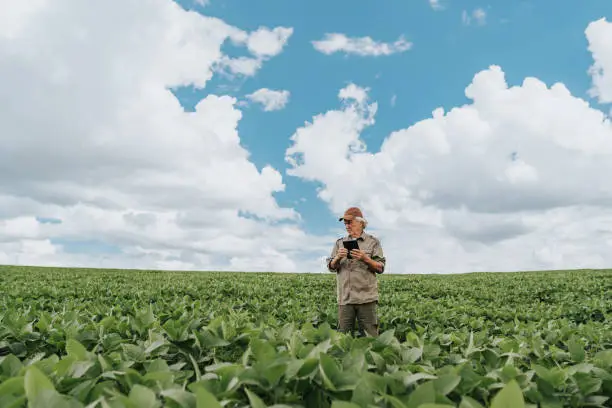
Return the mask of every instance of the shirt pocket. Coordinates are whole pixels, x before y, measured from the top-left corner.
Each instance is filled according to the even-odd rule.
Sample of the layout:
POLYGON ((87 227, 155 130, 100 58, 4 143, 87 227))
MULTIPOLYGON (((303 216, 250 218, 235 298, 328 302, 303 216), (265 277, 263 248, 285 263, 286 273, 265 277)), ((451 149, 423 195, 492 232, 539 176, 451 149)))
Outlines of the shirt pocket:
POLYGON ((371 244, 365 245, 362 249, 365 253, 367 256, 371 258, 374 254, 374 245, 372 242, 371 244))

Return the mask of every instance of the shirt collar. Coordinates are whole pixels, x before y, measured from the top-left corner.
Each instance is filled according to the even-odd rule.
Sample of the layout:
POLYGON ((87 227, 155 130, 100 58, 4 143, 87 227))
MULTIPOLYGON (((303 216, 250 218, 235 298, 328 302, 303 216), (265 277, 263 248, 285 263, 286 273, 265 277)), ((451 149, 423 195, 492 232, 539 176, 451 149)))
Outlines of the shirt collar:
POLYGON ((349 235, 346 237, 349 239, 353 238, 351 239, 361 240, 361 241, 365 240, 366 236, 366 234, 365 232, 361 232, 363 233, 358 237, 356 237, 356 238, 349 235))

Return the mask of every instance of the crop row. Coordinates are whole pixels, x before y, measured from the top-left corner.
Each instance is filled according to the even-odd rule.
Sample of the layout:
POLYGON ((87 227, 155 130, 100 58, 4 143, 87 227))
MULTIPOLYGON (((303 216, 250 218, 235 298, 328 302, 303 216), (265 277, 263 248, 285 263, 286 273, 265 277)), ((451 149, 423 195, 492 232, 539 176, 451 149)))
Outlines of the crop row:
POLYGON ((444 276, 381 276, 381 336, 374 338, 347 336, 336 332, 335 283, 331 274, 287 275, 274 274, 182 273, 0 267, 0 382, 0 406, 131 407, 349 407, 557 407, 611 407, 612 384, 611 273, 607 271, 586 271, 444 276))

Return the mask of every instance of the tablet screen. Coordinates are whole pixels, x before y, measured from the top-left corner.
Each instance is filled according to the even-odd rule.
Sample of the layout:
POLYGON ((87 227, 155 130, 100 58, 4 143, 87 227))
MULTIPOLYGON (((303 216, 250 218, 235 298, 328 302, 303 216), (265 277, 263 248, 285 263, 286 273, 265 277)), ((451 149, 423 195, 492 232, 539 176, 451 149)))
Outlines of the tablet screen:
POLYGON ((349 251, 348 258, 351 258, 350 253, 351 250, 355 249, 359 249, 359 247, 357 241, 358 240, 346 240, 348 241, 343 241, 344 248, 345 248, 349 251))

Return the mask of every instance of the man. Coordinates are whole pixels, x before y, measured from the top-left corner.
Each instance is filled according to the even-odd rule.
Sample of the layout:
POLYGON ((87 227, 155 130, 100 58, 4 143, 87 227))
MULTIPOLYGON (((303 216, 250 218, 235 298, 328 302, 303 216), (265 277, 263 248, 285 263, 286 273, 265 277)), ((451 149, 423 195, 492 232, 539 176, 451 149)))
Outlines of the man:
POLYGON ((338 221, 343 221, 348 235, 336 241, 331 254, 327 261, 328 271, 337 273, 337 291, 339 332, 353 333, 355 318, 357 318, 360 330, 371 336, 378 336, 378 320, 377 315, 378 291, 377 274, 382 274, 385 268, 386 260, 379 240, 370 234, 364 232, 367 223, 360 209, 356 207, 350 207, 338 221), (351 250, 350 257, 342 242, 356 239, 359 249, 351 250))

